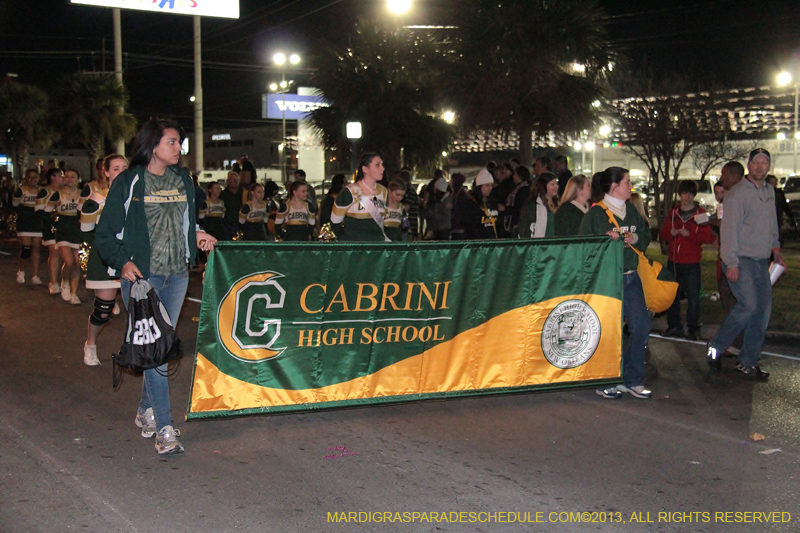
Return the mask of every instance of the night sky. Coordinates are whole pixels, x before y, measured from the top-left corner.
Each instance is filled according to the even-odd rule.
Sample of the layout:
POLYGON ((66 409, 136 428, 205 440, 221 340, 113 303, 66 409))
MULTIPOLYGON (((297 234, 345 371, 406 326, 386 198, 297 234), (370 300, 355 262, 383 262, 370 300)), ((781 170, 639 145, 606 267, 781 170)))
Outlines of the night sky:
MULTIPOLYGON (((773 85, 777 71, 794 67, 800 77, 800 0, 598 0, 610 16, 610 38, 630 60, 625 68, 648 68, 665 77, 675 72, 688 75, 700 85, 729 88, 773 85)), ((383 0, 240 0, 240 20, 203 18, 203 58, 206 63, 203 74, 206 128, 255 126, 261 122, 261 95, 269 82, 279 80, 281 74, 269 66, 275 50, 296 51, 305 57, 312 55, 319 39, 344 40, 358 16, 386 16, 383 0)), ((113 70, 112 10, 71 4, 64 0, 4 1, 0 1, 0 55, 2 73, 15 72, 21 81, 48 87, 77 69, 101 70, 103 37, 106 45, 106 69, 113 70)), ((125 81, 131 93, 130 109, 140 120, 152 115, 174 116, 191 129, 193 80, 191 17, 122 10, 125 81)), ((404 19, 409 24, 447 24, 447 14, 465 4, 452 0, 415 0, 415 10, 404 19)), ((307 72, 300 69, 291 77, 302 85, 307 72)))

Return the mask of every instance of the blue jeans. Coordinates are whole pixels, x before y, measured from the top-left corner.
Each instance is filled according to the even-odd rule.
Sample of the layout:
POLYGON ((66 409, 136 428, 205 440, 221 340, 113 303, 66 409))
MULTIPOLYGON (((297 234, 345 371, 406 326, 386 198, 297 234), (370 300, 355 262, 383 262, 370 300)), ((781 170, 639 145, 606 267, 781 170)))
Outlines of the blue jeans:
MULTIPOLYGON (((168 379, 166 375, 169 366, 165 364, 155 369, 145 370, 139 410, 144 411, 149 408, 153 408, 156 425, 159 432, 164 426, 172 425, 172 418, 168 379)), ((177 323, 188 286, 189 276, 188 270, 175 274, 167 276, 151 274, 148 280, 166 309, 174 328, 177 328, 177 323)), ((128 300, 130 293, 131 282, 121 279, 121 290, 126 308, 128 308, 128 300)))
POLYGON ((625 386, 632 387, 643 385, 645 354, 645 349, 650 335, 650 316, 646 304, 642 284, 636 271, 624 275, 623 292, 623 316, 627 323, 630 336, 623 353, 623 378, 625 386))
MULTIPOLYGON (((769 275, 769 259, 758 259, 746 257, 739 257, 739 276, 736 282, 729 282, 731 290, 737 302, 727 315, 710 345, 721 353, 730 347, 740 332, 744 331, 744 338, 739 360, 744 366, 752 367, 758 364, 771 314, 772 290, 769 275)), ((723 271, 727 271, 727 267, 723 263, 723 271)))
POLYGON ((667 314, 668 326, 670 329, 675 328, 679 329, 682 328, 680 313, 680 302, 681 292, 685 293, 688 299, 687 318, 688 329, 689 333, 699 333, 699 329, 701 277, 700 263, 694 263, 684 264, 668 261, 667 268, 674 273, 679 284, 679 290, 674 301, 667 314))

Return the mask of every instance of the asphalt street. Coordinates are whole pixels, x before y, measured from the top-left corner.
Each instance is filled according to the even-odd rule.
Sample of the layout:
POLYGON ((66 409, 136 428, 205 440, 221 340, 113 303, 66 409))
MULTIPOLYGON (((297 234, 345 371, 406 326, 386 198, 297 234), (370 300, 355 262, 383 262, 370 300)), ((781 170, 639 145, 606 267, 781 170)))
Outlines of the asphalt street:
MULTIPOLYGON (((133 423, 142 380, 127 375, 119 392, 112 391, 110 354, 120 347, 123 319, 115 318, 97 343, 102 367, 84 367, 82 349, 92 296, 82 287, 80 307, 69 305, 43 287, 15 284, 16 248, 12 242, 0 245, 0 532, 326 532, 398 531, 403 532, 617 532, 800 531, 800 362, 797 343, 768 345, 762 367, 773 373, 768 382, 748 381, 733 371, 734 360, 726 360, 722 374, 709 374, 702 345, 651 338, 646 383, 655 392, 651 400, 598 398, 593 389, 448 400, 278 416, 184 422, 188 400, 199 303, 187 299, 178 328, 187 354, 171 384, 173 412, 186 454, 158 457, 150 440, 142 439, 133 423)), ((189 298, 201 298, 200 275, 193 273, 189 298)))

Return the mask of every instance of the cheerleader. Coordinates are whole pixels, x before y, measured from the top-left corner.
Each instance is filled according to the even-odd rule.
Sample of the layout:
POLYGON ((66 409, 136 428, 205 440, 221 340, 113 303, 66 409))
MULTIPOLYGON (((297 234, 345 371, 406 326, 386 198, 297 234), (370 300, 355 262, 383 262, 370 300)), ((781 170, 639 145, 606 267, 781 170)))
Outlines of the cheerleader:
POLYGON ((45 213, 55 213, 57 217, 55 224, 56 232, 56 246, 60 253, 63 261, 62 272, 62 284, 61 293, 62 299, 74 305, 82 303, 76 294, 80 277, 79 250, 82 239, 78 207, 80 195, 77 187, 79 176, 77 171, 71 169, 64 172, 64 186, 52 194, 45 208, 45 213), (63 282, 68 281, 68 286, 63 282))
POLYGON ((83 239, 90 247, 86 273, 86 287, 95 291, 94 310, 88 319, 88 330, 87 337, 84 347, 84 363, 88 366, 99 366, 100 362, 97 356, 96 341, 101 330, 110 320, 110 314, 119 314, 115 303, 117 291, 120 286, 119 278, 109 276, 108 267, 100 258, 98 253, 94 249, 94 241, 95 229, 105 205, 108 189, 116 176, 128 168, 128 160, 120 154, 111 154, 104 159, 102 165, 102 172, 106 187, 94 188, 89 196, 85 198, 81 210, 80 219, 81 231, 83 239))
POLYGON ((316 221, 316 206, 308 201, 308 184, 303 181, 293 181, 289 187, 287 201, 281 203, 276 216, 275 225, 277 233, 286 241, 295 242, 309 241, 312 236, 316 221))
POLYGON ((404 198, 407 186, 405 182, 399 179, 395 179, 390 182, 388 188, 388 206, 384 223, 384 228, 386 236, 393 242, 399 242, 403 241, 402 228, 403 221, 407 219, 407 214, 401 202, 404 198))
POLYGON ((224 203, 220 200, 220 196, 222 189, 220 183, 214 182, 208 186, 208 198, 201 204, 198 218, 200 223, 208 234, 212 235, 219 241, 226 240, 226 233, 224 224, 225 208, 224 203))
POLYGON ((19 267, 16 277, 17 283, 23 284, 25 280, 25 264, 31 258, 33 274, 30 282, 35 285, 42 284, 39 274, 40 250, 42 239, 41 219, 36 213, 36 202, 39 191, 39 173, 34 169, 27 169, 21 186, 15 190, 12 199, 12 205, 16 208, 17 216, 17 233, 21 246, 19 260, 19 267))
POLYGON ((355 183, 347 184, 336 198, 331 216, 332 229, 340 242, 384 242, 388 240, 383 232, 383 222, 387 207, 387 189, 378 183, 382 179, 384 171, 383 161, 377 153, 367 152, 360 157, 355 183))
POLYGON ((264 193, 264 187, 258 183, 250 184, 250 198, 241 208, 239 214, 239 222, 242 227, 243 234, 242 241, 256 241, 267 242, 267 237, 266 224, 269 214, 267 203, 263 201, 264 193))
POLYGON ((85 202, 92 194, 96 193, 104 198, 107 196, 110 182, 106 175, 105 165, 107 158, 99 159, 96 166, 97 174, 97 179, 85 184, 81 191, 79 202, 79 211, 82 212, 82 208, 85 202))
MULTIPOLYGON (((56 246, 55 231, 54 233, 52 214, 46 211, 47 203, 50 197, 63 186, 63 174, 61 170, 57 168, 51 168, 45 174, 45 180, 47 184, 39 190, 36 202, 36 210, 40 217, 43 236, 42 244, 48 248, 48 266, 50 278, 49 285, 49 294, 54 295, 59 294, 61 290, 59 283, 59 273, 61 266, 61 256, 56 246)), ((63 279, 62 284, 67 283, 63 279)))

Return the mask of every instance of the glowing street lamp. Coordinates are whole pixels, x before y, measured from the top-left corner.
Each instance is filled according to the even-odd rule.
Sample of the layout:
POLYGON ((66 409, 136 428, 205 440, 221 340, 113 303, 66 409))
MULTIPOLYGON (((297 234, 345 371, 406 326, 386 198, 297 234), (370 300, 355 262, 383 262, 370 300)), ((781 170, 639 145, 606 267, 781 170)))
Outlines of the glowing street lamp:
POLYGON ((282 142, 280 146, 281 163, 283 178, 287 182, 285 149, 286 143, 286 123, 285 114, 286 104, 285 95, 290 84, 285 78, 285 66, 288 61, 292 65, 296 65, 300 63, 301 59, 299 55, 294 52, 287 57, 283 52, 279 52, 273 55, 273 62, 277 65, 281 67, 281 80, 280 84, 271 83, 269 88, 275 92, 279 90, 283 95, 282 118, 282 142))
POLYGON ((354 173, 357 172, 357 150, 356 148, 358 140, 362 137, 362 126, 361 122, 348 122, 346 125, 346 137, 352 141, 351 156, 351 167, 354 173))
POLYGON ((397 15, 401 15, 409 12, 412 4, 412 0, 387 0, 387 7, 390 13, 397 15))

